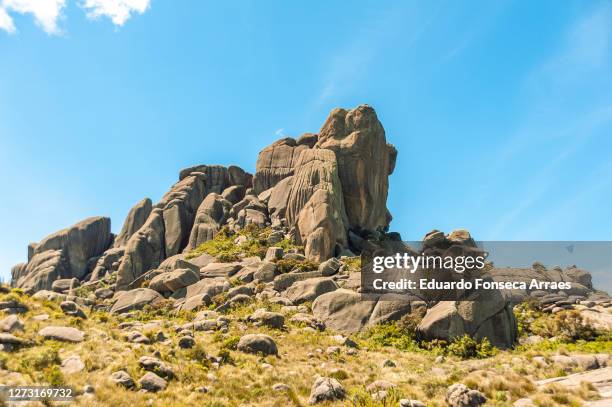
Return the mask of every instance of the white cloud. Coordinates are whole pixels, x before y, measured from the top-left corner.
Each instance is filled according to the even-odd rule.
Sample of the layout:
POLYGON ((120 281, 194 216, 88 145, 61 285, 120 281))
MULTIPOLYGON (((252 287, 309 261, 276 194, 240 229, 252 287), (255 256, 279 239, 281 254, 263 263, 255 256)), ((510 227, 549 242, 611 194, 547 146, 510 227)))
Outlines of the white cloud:
POLYGON ((102 17, 108 17, 116 25, 121 26, 130 18, 133 13, 143 14, 150 7, 150 0, 85 0, 83 6, 87 11, 87 17, 94 19, 102 17))
POLYGON ((37 24, 41 26, 46 33, 51 34, 59 34, 60 30, 58 26, 58 21, 62 15, 62 11, 65 6, 66 0, 2 0, 0 8, 0 27, 10 33, 16 30, 12 19, 8 13, 11 12, 22 14, 32 14, 37 24))
POLYGON ((14 33, 16 30, 15 26, 12 19, 8 14, 6 10, 2 7, 0 7, 0 29, 5 31, 9 33, 14 33))
MULTIPOLYGON (((12 15, 17 14, 31 14, 34 18, 37 24, 48 34, 57 35, 61 33, 59 26, 59 22, 63 17, 63 11, 67 4, 67 0, 0 0, 0 31, 3 30, 9 33, 15 33, 17 30, 12 15)), ((104 17, 110 18, 113 23, 118 26, 122 26, 134 13, 143 14, 150 6, 150 0, 77 0, 84 9, 88 18, 93 19, 104 17)))

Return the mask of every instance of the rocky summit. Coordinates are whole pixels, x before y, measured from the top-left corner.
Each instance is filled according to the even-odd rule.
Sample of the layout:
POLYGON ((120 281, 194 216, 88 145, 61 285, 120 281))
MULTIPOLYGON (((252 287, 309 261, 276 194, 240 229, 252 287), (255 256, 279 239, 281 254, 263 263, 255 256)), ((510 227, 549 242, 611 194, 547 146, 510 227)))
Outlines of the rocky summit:
MULTIPOLYGON (((12 267, 10 287, 0 287, 0 383, 7 385, 67 385, 76 389, 76 405, 271 406, 289 405, 414 406, 501 406, 610 405, 612 300, 594 287, 590 273, 577 267, 549 268, 537 262, 527 269, 487 267, 485 277, 489 282, 532 281, 550 282, 537 289, 487 290, 455 299, 399 297, 384 300, 362 296, 360 254, 371 247, 395 251, 412 251, 389 227, 392 217, 386 206, 389 184, 398 156, 372 106, 362 105, 350 110, 334 109, 318 132, 278 140, 258 153, 254 175, 239 167, 203 164, 181 170, 177 181, 157 204, 146 197, 132 207, 117 236, 112 233, 109 217, 91 217, 27 246, 27 262, 12 267), (559 282, 572 282, 572 290, 560 289, 559 282)), ((450 249, 477 250, 468 230, 433 231, 424 236, 422 246, 436 254, 450 249)))

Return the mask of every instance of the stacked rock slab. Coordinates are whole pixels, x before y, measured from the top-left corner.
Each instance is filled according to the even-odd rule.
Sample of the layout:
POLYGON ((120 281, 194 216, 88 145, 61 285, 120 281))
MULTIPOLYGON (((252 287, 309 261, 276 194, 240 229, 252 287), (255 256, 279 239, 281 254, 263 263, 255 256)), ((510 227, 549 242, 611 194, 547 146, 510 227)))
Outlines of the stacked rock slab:
POLYGON ((88 266, 91 260, 102 254, 112 243, 113 237, 110 231, 110 219, 106 217, 93 217, 84 220, 70 227, 57 232, 47 237, 37 244, 30 244, 29 263, 13 267, 11 285, 22 288, 27 292, 32 293, 41 290, 50 290, 54 280, 65 278, 74 278, 82 279, 89 271, 88 266))

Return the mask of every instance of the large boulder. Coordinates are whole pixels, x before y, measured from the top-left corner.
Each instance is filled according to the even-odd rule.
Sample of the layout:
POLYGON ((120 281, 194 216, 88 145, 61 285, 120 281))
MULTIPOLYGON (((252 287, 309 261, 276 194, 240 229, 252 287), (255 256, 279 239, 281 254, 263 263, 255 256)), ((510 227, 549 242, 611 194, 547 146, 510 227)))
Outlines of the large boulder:
POLYGON ((129 239, 125 249, 125 253, 117 274, 117 290, 124 290, 129 289, 132 283, 147 271, 156 267, 166 258, 165 245, 164 241, 165 237, 165 229, 162 209, 154 209, 143 227, 129 239))
POLYGON ((139 202, 133 207, 130 210, 126 218, 123 226, 120 232, 117 236, 114 242, 114 247, 120 247, 126 245, 131 236, 139 230, 146 222, 152 210, 152 202, 148 197, 139 202))
POLYGON ((163 213, 164 228, 165 256, 171 256, 180 253, 188 243, 197 210, 207 194, 206 174, 195 172, 182 179, 169 190, 155 207, 162 209, 163 213))
POLYGON ((27 293, 34 293, 41 290, 51 290, 53 282, 56 280, 71 277, 71 272, 69 263, 65 255, 63 250, 49 250, 35 254, 22 271, 18 273, 13 271, 11 286, 22 288, 27 293))
POLYGON ((290 287, 286 291, 284 295, 295 304, 300 304, 304 302, 309 302, 313 301, 318 297, 324 294, 335 290, 339 288, 337 284, 332 279, 323 277, 321 278, 314 278, 296 282, 290 287))
POLYGON ((449 341, 467 335, 477 340, 486 338, 495 346, 501 348, 509 348, 515 343, 518 334, 516 321, 512 310, 512 306, 498 290, 480 290, 461 301, 441 301, 429 309, 417 328, 418 335, 425 340, 439 339, 449 341))
POLYGON ((324 294, 315 299, 312 305, 312 311, 314 316, 325 323, 327 327, 340 332, 349 333, 354 333, 362 330, 368 324, 376 303, 375 301, 365 301, 360 294, 351 290, 339 289, 338 290, 324 294))
POLYGON ((189 242, 184 251, 189 251, 196 248, 205 241, 212 240, 221 227, 219 226, 225 222, 229 214, 232 204, 222 196, 214 192, 207 195, 198 208, 193 227, 190 234, 189 242))
POLYGON ((293 174, 295 163, 301 151, 310 148, 306 145, 298 145, 294 138, 286 138, 277 141, 262 150, 259 154, 256 166, 256 172, 253 181, 253 185, 256 192, 260 193, 274 186, 283 179, 293 174))
POLYGON ((348 222, 348 226, 352 229, 375 230, 381 228, 387 228, 390 220, 386 206, 386 202, 388 191, 388 177, 393 171, 397 154, 396 148, 386 142, 384 127, 379 121, 373 108, 367 105, 362 105, 352 110, 334 109, 330 114, 320 131, 316 147, 332 150, 336 156, 348 222))
POLYGON ((173 271, 160 274, 154 277, 149 283, 149 288, 150 288, 161 293, 174 292, 184 287, 197 283, 200 279, 199 272, 192 269, 184 268, 186 269, 177 269, 173 271))
POLYGON ((121 293, 111 308, 110 312, 118 314, 140 309, 147 305, 153 305, 164 299, 158 292, 148 288, 138 288, 136 289, 121 293))
POLYGON ((19 265, 13 268, 11 285, 23 289, 28 292, 33 292, 44 289, 50 289, 53 281, 59 278, 70 278, 74 277, 81 279, 87 274, 89 261, 103 253, 111 245, 113 237, 110 230, 110 219, 106 217, 93 217, 84 220, 70 227, 57 232, 45 238, 39 244, 30 244, 29 249, 27 266, 19 265))
POLYGON ((289 225, 295 225, 296 231, 296 240, 305 246, 305 253, 308 258, 317 261, 322 261, 334 256, 336 249, 347 245, 346 234, 346 216, 340 180, 334 151, 323 149, 305 149, 300 155, 297 161, 287 205, 286 215, 289 225))
POLYGON ((199 165, 193 167, 187 168, 180 171, 179 178, 180 181, 194 174, 203 175, 205 184, 205 194, 213 192, 220 194, 224 189, 233 184, 232 179, 236 180, 241 179, 240 174, 240 170, 244 173, 242 182, 247 182, 249 173, 246 173, 238 167, 236 167, 231 171, 220 165, 199 165))
POLYGON ((293 180, 293 176, 285 178, 279 182, 271 189, 271 193, 268 202, 268 210, 270 218, 274 223, 275 220, 280 223, 285 217, 289 196, 292 186, 293 180))
POLYGON ((69 264, 70 272, 72 276, 80 279, 87 274, 87 267, 89 259, 100 255, 108 248, 112 241, 111 228, 111 220, 107 217, 91 217, 63 230, 57 232, 43 239, 36 247, 34 251, 34 256, 48 250, 62 250, 69 264))

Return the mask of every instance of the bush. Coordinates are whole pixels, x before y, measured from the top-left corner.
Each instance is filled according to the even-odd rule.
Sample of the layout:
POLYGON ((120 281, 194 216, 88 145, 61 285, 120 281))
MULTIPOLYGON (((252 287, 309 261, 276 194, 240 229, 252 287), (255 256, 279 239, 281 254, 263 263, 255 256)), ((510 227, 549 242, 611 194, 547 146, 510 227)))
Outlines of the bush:
POLYGON ((457 356, 463 359, 474 358, 485 358, 493 356, 497 353, 497 348, 492 346, 487 338, 483 338, 480 342, 467 335, 463 336, 455 339, 446 347, 446 353, 457 356))
POLYGON ((221 349, 234 350, 236 350, 240 337, 234 335, 227 338, 223 341, 221 345, 221 349))
MULTIPOLYGON (((253 224, 249 224, 239 232, 235 232, 226 227, 222 228, 213 239, 205 242, 187 254, 186 259, 197 257, 205 253, 215 257, 221 262, 232 262, 240 260, 241 256, 251 257, 252 256, 264 257, 269 246, 267 240, 272 231, 270 228, 260 228, 253 224), (238 245, 234 242, 238 236, 244 236, 248 239, 242 244, 238 245)), ((287 250, 300 247, 293 244, 286 238, 278 242, 273 245, 287 250)))
POLYGON ((20 361, 22 369, 27 372, 32 370, 39 371, 53 365, 59 365, 61 361, 57 347, 57 345, 51 345, 51 346, 39 348, 35 353, 23 356, 20 361))
POLYGON ((277 270, 282 274, 290 272, 294 270, 298 270, 301 272, 313 271, 318 269, 318 264, 309 260, 281 259, 276 262, 277 266, 277 270))
POLYGON ((579 340, 591 340, 597 338, 597 333, 586 322, 578 310, 567 310, 549 315, 543 315, 534 321, 531 328, 533 333, 544 337, 555 337, 564 342, 573 342, 579 340))
POLYGON ((414 350, 418 347, 414 339, 414 332, 402 329, 398 323, 394 322, 395 323, 383 324, 379 324, 372 327, 365 332, 365 338, 376 346, 391 346, 403 351, 414 350))

